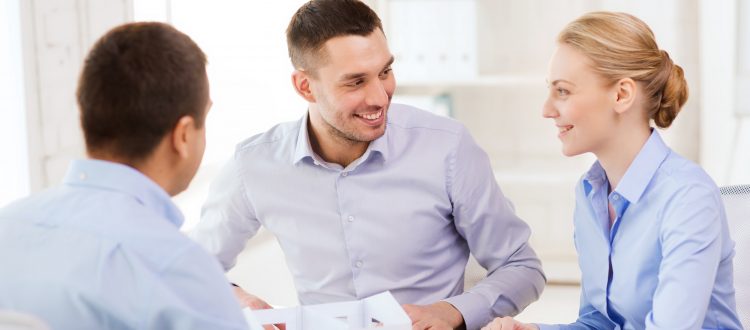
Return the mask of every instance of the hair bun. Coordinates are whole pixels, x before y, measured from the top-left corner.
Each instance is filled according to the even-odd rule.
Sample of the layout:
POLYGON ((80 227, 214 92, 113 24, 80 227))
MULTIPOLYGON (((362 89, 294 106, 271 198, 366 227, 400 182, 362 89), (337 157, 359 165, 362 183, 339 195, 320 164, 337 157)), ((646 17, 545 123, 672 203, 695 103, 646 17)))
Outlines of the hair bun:
POLYGON ((661 97, 658 106, 654 108, 654 111, 651 116, 658 127, 664 128, 669 127, 687 100, 688 96, 688 90, 687 83, 684 77, 684 71, 680 66, 674 63, 666 51, 660 50, 662 61, 662 66, 660 75, 663 79, 656 79, 656 81, 661 80, 663 85, 661 89, 661 97))

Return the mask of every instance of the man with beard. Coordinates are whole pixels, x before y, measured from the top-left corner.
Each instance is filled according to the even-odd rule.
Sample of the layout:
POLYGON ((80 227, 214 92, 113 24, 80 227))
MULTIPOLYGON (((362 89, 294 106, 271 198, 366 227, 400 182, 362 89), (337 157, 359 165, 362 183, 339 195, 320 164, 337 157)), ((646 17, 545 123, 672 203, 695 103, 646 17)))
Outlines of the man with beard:
MULTIPOLYGON (((288 51, 295 69, 292 75, 293 88, 309 103, 307 113, 298 121, 280 124, 239 144, 232 160, 212 185, 202 218, 192 236, 217 257, 226 269, 233 267, 247 240, 263 226, 275 234, 286 256, 302 305, 358 299, 389 290, 404 307, 417 329, 479 328, 496 315, 514 315, 540 296, 545 280, 540 263, 528 242, 530 231, 497 186, 488 158, 460 123, 407 106, 390 103, 396 84, 391 66, 395 57, 390 53, 379 17, 364 3, 354 0, 313 0, 303 5, 292 18, 287 30, 288 51), (488 276, 466 292, 463 287, 464 271, 470 252, 488 272, 488 276)), ((247 305, 256 308, 269 307, 266 303, 236 287, 235 294, 247 305)))

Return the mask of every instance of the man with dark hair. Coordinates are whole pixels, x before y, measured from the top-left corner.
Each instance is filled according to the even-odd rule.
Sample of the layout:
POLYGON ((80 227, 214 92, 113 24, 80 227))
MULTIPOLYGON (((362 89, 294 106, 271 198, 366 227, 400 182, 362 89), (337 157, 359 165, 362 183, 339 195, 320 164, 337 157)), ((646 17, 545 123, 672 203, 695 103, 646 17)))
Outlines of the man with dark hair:
MULTIPOLYGON (((311 0, 294 14, 287 30, 289 53, 295 69, 291 78, 297 93, 309 103, 308 111, 299 121, 280 124, 239 144, 233 159, 214 183, 199 224, 192 236, 218 257, 226 269, 231 268, 246 242, 262 225, 276 235, 285 254, 302 304, 308 304, 360 299, 389 289, 412 318, 414 329, 478 328, 498 315, 514 315, 540 296, 545 281, 539 260, 528 243, 530 229, 516 214, 496 183, 487 156, 460 123, 403 105, 389 104, 396 85, 391 67, 393 61, 378 17, 367 5, 355 0, 311 0), (487 277, 466 292, 463 287, 464 270, 470 253, 490 272, 487 277)), ((243 302, 253 307, 267 307, 266 303, 236 287, 235 292, 243 302)))
POLYGON ((184 217, 169 198, 187 188, 201 161, 205 146, 204 120, 211 105, 204 53, 189 37, 168 25, 160 23, 133 23, 116 27, 98 40, 85 61, 78 88, 78 100, 89 159, 74 161, 61 185, 12 204, 0 211, 0 308, 32 314, 56 329, 246 329, 247 325, 219 264, 196 244, 178 231, 184 217))

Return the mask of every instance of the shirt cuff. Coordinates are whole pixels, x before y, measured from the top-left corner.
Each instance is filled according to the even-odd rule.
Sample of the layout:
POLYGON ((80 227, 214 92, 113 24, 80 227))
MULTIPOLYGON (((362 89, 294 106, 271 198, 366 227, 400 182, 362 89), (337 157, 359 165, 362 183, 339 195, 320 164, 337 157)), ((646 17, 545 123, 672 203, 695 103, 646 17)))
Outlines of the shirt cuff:
POLYGON ((447 302, 456 308, 462 315, 467 330, 472 330, 479 329, 491 321, 490 308, 490 304, 482 295, 470 292, 465 292, 465 293, 442 300, 447 302))

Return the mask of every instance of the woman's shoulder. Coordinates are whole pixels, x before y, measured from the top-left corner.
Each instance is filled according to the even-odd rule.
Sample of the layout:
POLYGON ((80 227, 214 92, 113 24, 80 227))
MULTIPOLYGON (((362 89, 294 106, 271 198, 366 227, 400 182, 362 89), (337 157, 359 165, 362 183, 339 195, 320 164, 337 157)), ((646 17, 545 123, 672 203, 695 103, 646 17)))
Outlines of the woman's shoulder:
POLYGON ((690 223, 694 226, 710 225, 724 218, 723 205, 719 189, 707 172, 694 162, 675 154, 667 157, 659 172, 651 184, 653 187, 650 198, 660 205, 659 213, 664 220, 664 228, 679 228, 690 223))
POLYGON ((712 177, 698 164, 684 157, 673 151, 671 151, 660 167, 654 179, 663 182, 676 191, 680 191, 688 189, 694 190, 696 189, 709 191, 718 195, 719 191, 717 186, 712 177))

